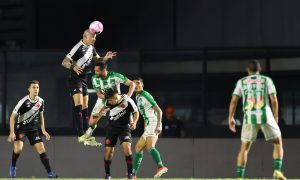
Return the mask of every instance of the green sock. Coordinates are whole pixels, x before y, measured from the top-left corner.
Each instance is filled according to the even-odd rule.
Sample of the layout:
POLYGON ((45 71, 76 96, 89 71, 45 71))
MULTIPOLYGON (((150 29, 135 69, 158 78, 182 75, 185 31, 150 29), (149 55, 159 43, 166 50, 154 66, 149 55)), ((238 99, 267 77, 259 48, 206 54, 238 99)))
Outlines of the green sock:
POLYGON ((245 167, 243 166, 238 166, 237 169, 236 173, 237 171, 237 177, 240 178, 244 178, 245 172, 245 167))
POLYGON ((160 154, 156 148, 154 147, 150 149, 150 153, 151 153, 153 159, 159 168, 163 167, 163 164, 161 159, 160 154))
POLYGON ((282 160, 280 159, 275 159, 274 162, 274 169, 280 171, 281 171, 282 167, 282 160))
POLYGON ((133 167, 133 176, 136 176, 139 168, 142 161, 143 155, 143 151, 139 152, 138 151, 135 155, 135 157, 133 167))

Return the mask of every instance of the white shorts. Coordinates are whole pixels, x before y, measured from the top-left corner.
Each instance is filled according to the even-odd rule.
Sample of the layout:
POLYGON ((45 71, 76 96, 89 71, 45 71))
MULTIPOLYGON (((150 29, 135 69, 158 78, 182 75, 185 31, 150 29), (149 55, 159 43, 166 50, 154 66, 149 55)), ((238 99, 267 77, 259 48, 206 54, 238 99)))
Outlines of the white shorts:
POLYGON ((105 104, 103 101, 105 100, 98 98, 97 99, 96 103, 92 111, 91 115, 93 115, 99 113, 102 108, 105 104))
POLYGON ((275 120, 270 120, 265 124, 246 124, 244 123, 242 128, 241 137, 242 142, 248 143, 246 142, 252 142, 256 140, 258 131, 261 130, 262 130, 263 133, 266 141, 271 140, 272 140, 281 136, 281 132, 279 127, 275 120))
POLYGON ((150 125, 146 126, 146 127, 142 136, 145 138, 150 137, 158 137, 158 135, 155 131, 156 127, 156 125, 150 125))

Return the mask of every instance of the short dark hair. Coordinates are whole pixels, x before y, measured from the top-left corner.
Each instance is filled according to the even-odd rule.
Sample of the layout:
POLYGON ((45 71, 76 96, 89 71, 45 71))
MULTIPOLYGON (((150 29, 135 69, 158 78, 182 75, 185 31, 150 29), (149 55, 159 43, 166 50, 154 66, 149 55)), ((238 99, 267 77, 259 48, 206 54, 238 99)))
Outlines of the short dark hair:
POLYGON ((95 68, 97 66, 101 69, 99 70, 103 70, 107 68, 107 64, 105 62, 101 61, 96 63, 95 64, 95 68))
POLYGON ((118 91, 116 89, 110 88, 106 90, 104 94, 105 95, 105 99, 106 99, 110 98, 116 95, 117 93, 118 95, 118 91))
POLYGON ((28 87, 28 89, 31 85, 32 84, 39 84, 39 81, 35 80, 31 80, 30 82, 29 80, 28 87))
POLYGON ((249 61, 248 66, 248 70, 251 72, 257 72, 261 71, 261 67, 260 62, 256 59, 249 61))
POLYGON ((142 82, 143 83, 144 83, 143 79, 141 77, 137 77, 132 80, 137 80, 142 82))

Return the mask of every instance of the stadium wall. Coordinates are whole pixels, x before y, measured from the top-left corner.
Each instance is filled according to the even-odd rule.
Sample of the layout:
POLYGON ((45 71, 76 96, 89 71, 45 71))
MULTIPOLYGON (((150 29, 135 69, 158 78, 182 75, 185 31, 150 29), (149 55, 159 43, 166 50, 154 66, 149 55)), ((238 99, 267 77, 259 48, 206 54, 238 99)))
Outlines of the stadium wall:
MULTIPOLYGON (((171 178, 189 178, 193 177, 198 178, 218 178, 235 177, 235 169, 236 155, 239 149, 239 139, 170 139, 160 138, 157 147, 160 152, 165 165, 169 168, 169 172, 164 176, 171 178)), ((51 141, 45 143, 48 155, 51 163, 52 169, 60 175, 60 177, 73 178, 85 177, 86 178, 98 178, 104 175, 103 161, 104 151, 104 147, 87 147, 78 143, 76 137, 66 137, 52 137, 51 141)), ((249 155, 248 164, 246 174, 247 177, 263 177, 270 178, 273 172, 272 149, 271 143, 267 143, 263 140, 258 140, 254 145, 249 155)), ((29 144, 27 140, 23 152, 18 161, 17 177, 45 177, 46 173, 34 149, 29 144)), ((300 157, 298 153, 300 150, 300 139, 284 139, 285 157, 283 171, 286 173, 287 177, 294 178, 300 177, 298 169, 298 164, 300 164, 300 157)), ((8 144, 5 136, 0 136, 0 177, 8 177, 8 170, 11 162, 12 144, 8 144)), ((118 146, 112 164, 112 177, 124 177, 126 170, 125 158, 122 153, 120 146, 118 146)), ((144 158, 139 173, 139 177, 152 177, 155 171, 155 166, 149 153, 145 152, 144 158)), ((137 142, 135 138, 133 145, 137 142)))

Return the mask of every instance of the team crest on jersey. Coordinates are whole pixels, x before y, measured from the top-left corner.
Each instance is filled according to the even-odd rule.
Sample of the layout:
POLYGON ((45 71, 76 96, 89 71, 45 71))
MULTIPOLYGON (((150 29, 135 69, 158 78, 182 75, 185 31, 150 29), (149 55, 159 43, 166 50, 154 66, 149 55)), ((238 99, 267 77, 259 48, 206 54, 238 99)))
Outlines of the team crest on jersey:
POLYGON ((41 103, 39 102, 38 101, 35 105, 35 107, 40 108, 41 107, 41 103))
POLYGON ((122 103, 120 106, 121 108, 125 108, 126 106, 126 105, 122 103))

